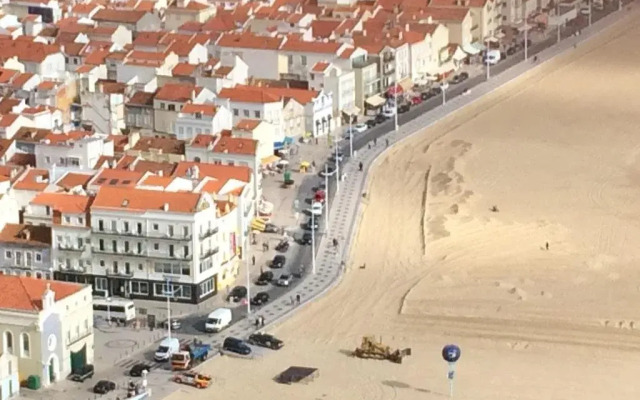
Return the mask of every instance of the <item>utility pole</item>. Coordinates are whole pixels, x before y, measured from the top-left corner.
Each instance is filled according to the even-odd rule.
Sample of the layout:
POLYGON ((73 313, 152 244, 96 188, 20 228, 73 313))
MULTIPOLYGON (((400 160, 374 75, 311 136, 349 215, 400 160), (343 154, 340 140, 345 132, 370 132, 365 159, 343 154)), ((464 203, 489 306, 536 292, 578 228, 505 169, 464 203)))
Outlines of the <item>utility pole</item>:
POLYGON ((315 276, 316 270, 315 249, 315 219, 314 217, 315 215, 312 209, 311 216, 311 225, 312 247, 312 272, 315 276))
POLYGON ((171 321, 170 302, 170 298, 173 294, 173 292, 171 282, 171 278, 167 276, 166 281, 166 290, 165 294, 167 301, 167 327, 168 337, 170 340, 172 336, 171 327, 171 321))
POLYGON ((524 53, 525 61, 528 60, 528 23, 526 11, 526 5, 523 1, 524 26, 525 31, 524 34, 524 53))
POLYGON ((560 43, 560 41, 562 38, 560 36, 560 2, 559 0, 555 0, 559 2, 556 3, 556 15, 558 30, 557 28, 558 33, 557 42, 555 43, 560 43))
POLYGON ((340 164, 338 148, 337 134, 336 133, 335 148, 335 161, 336 167, 335 171, 336 175, 336 191, 340 190, 339 189, 339 184, 340 178, 339 180, 340 172, 339 174, 340 168, 340 164))
POLYGON ((444 82, 444 83, 440 85, 440 86, 442 93, 442 105, 444 106, 446 103, 446 91, 448 87, 448 83, 444 82))
POLYGON ((352 118, 350 114, 349 116, 349 134, 350 152, 350 156, 352 159, 353 155, 353 137, 352 122, 352 118))
POLYGON ((398 102, 397 98, 398 88, 398 73, 397 54, 394 54, 395 60, 394 58, 395 69, 394 73, 395 77, 394 82, 394 93, 395 113, 394 117, 395 123, 395 131, 397 132, 399 127, 398 120, 398 102))
POLYGON ((592 4, 593 6, 593 0, 588 0, 589 2, 589 10, 588 23, 590 27, 592 24, 592 19, 593 9, 592 4))
POLYGON ((325 203, 323 209, 324 209, 325 219, 325 231, 327 235, 328 237, 329 235, 329 230, 330 232, 329 225, 329 188, 328 167, 326 163, 325 166, 325 203))

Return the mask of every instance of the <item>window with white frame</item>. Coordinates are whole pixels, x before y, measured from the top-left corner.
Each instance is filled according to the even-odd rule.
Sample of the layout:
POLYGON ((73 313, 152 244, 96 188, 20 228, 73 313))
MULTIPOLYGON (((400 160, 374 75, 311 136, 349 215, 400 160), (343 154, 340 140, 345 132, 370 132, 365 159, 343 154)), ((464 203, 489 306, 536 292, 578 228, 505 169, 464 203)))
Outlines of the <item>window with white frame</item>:
POLYGON ((4 346, 3 347, 3 351, 8 353, 13 354, 13 334, 9 331, 5 331, 3 336, 3 342, 4 346))
POLYGON ((25 332, 20 335, 20 341, 22 342, 20 347, 22 352, 22 357, 27 358, 31 357, 31 341, 29 338, 29 334, 25 332))
POLYGON ((8 250, 6 251, 5 252, 5 257, 6 259, 10 259, 13 258, 13 254, 12 251, 8 250))
POLYGON ((206 296, 207 295, 211 293, 215 290, 214 278, 213 277, 208 279, 200 284, 200 297, 206 296))
MULTIPOLYGON (((108 284, 106 283, 108 283, 106 278, 96 278, 95 281, 95 286, 96 290, 107 290, 108 284)), ((104 264, 104 261, 101 260, 101 264, 104 264)))
POLYGON ((149 286, 148 282, 138 281, 132 281, 131 284, 131 291, 133 294, 144 295, 148 295, 149 293, 149 286))
POLYGON ((35 261, 39 263, 42 262, 42 253, 38 252, 36 252, 35 255, 35 261))
POLYGON ((192 290, 191 286, 175 284, 171 284, 169 285, 160 283, 156 283, 154 286, 154 292, 155 296, 162 297, 167 297, 167 293, 169 293, 169 297, 178 298, 190 299, 192 296, 192 290))

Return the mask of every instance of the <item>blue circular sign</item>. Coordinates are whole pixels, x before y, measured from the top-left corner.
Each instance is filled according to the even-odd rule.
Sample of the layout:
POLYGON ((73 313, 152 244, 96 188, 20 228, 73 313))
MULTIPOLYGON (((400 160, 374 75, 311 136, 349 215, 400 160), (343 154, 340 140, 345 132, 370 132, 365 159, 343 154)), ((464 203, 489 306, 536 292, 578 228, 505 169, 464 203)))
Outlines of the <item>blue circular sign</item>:
POLYGON ((453 363, 454 362, 458 361, 461 355, 461 351, 459 347, 458 346, 453 344, 445 345, 442 351, 442 356, 445 361, 453 363))

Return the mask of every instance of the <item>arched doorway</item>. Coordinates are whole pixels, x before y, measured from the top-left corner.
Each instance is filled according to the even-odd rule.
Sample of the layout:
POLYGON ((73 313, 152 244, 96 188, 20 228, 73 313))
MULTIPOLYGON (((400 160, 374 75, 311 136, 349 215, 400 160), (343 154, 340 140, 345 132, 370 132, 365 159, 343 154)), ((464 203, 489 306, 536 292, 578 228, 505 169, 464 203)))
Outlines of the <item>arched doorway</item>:
POLYGON ((59 366, 60 368, 58 357, 54 354, 52 354, 49 360, 48 365, 48 374, 49 382, 50 384, 56 382, 59 376, 59 366))

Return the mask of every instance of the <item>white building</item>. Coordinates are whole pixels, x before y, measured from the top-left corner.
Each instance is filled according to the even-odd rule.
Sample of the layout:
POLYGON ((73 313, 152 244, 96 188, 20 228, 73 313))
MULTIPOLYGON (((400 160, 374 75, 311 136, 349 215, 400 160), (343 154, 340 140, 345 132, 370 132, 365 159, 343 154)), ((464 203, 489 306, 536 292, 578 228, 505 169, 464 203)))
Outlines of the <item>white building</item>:
POLYGON ((222 244, 217 218, 216 207, 210 195, 203 193, 175 192, 110 187, 101 187, 91 207, 91 218, 94 288, 108 295, 154 299, 162 299, 167 297, 167 280, 171 279, 173 296, 177 301, 197 303, 215 294, 221 265, 219 251, 222 244))
POLYGON ((36 195, 25 210, 24 217, 25 222, 34 225, 45 225, 51 227, 51 262, 56 279, 60 279, 60 274, 83 274, 91 271, 91 262, 92 256, 91 251, 89 219, 89 206, 91 198, 85 195, 62 193, 41 193, 36 195))
POLYGON ((93 327, 93 307, 91 287, 70 283, 6 275, 1 275, 0 280, 0 317, 0 325, 2 352, 16 356, 19 363, 11 368, 17 368, 20 378, 25 379, 31 375, 38 376, 45 387, 55 382, 63 380, 75 369, 93 363, 94 348, 93 327))
POLYGON ((189 142, 193 140, 197 135, 204 134, 211 135, 219 132, 225 129, 231 129, 232 125, 232 118, 230 110, 223 106, 216 106, 212 104, 196 104, 190 103, 183 106, 174 124, 174 133, 177 139, 189 142))
POLYGON ((61 174, 68 171, 89 170, 93 169, 98 160, 102 156, 113 156, 114 152, 114 146, 113 141, 104 136, 95 134, 90 136, 85 131, 77 135, 72 133, 66 134, 54 134, 48 135, 46 139, 35 145, 36 167, 48 169, 52 173, 54 180, 58 177, 54 172, 61 174))
POLYGON ((266 93, 260 88, 241 85, 234 88, 226 88, 221 90, 216 101, 219 105, 228 105, 232 112, 233 123, 234 125, 245 119, 259 119, 268 122, 274 126, 275 130, 274 143, 283 143, 285 139, 283 127, 283 99, 279 96, 266 93))
POLYGON ((286 73, 286 56, 278 52, 285 39, 277 37, 259 36, 246 32, 240 34, 224 33, 219 39, 214 47, 215 51, 215 56, 222 59, 229 57, 238 56, 248 65, 248 75, 259 78, 274 79, 280 79, 280 73, 286 73))
POLYGON ((334 64, 324 62, 320 62, 313 66, 309 75, 309 80, 310 88, 317 91, 324 90, 324 92, 332 94, 333 114, 334 119, 338 122, 342 112, 348 115, 357 115, 360 111, 355 104, 355 73, 353 70, 343 69, 334 64))

